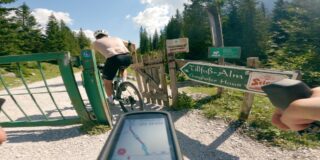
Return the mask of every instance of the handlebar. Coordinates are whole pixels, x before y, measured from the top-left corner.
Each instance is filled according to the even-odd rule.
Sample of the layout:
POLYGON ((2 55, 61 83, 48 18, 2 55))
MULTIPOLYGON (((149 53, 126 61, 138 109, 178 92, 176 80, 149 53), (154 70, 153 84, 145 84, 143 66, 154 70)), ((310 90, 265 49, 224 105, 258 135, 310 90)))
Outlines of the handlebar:
MULTIPOLYGON (((311 89, 304 83, 301 81, 289 79, 285 79, 280 81, 263 86, 262 89, 267 95, 273 105, 282 110, 284 110, 294 101, 300 99, 308 98, 311 97, 312 93, 311 89)), ((308 133, 319 133, 320 129, 320 123, 319 121, 315 121, 306 129, 298 132, 299 134, 308 133)))

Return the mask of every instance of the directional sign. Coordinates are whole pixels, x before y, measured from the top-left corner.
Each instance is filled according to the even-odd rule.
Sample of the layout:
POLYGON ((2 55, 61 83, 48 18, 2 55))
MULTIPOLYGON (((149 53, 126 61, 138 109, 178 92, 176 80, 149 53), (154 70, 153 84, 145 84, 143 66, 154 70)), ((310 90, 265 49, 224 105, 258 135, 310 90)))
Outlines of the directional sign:
POLYGON ((247 92, 258 93, 263 93, 261 86, 280 80, 289 78, 290 79, 296 79, 298 74, 294 72, 283 72, 264 70, 260 70, 245 68, 237 67, 221 66, 213 64, 205 63, 189 62, 181 68, 181 71, 187 75, 191 80, 212 85, 222 87, 235 89, 240 90, 247 92))
POLYGON ((166 40, 166 46, 168 55, 169 54, 174 53, 185 52, 189 52, 189 47, 188 38, 178 38, 180 39, 176 39, 166 40))
POLYGON ((230 47, 220 48, 216 48, 210 47, 209 50, 209 58, 223 58, 236 59, 240 59, 241 53, 241 48, 239 47, 230 47))

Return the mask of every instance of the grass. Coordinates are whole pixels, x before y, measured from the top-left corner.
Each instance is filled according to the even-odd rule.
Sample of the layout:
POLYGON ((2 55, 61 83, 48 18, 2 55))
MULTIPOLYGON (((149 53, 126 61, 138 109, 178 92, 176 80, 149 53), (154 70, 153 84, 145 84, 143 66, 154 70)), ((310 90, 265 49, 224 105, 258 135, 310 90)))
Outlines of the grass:
MULTIPOLYGON (((271 119, 274 109, 274 108, 267 98, 265 96, 255 95, 254 101, 252 109, 249 117, 246 123, 241 127, 240 132, 246 135, 267 145, 276 146, 286 149, 296 149, 300 147, 311 147, 311 148, 320 146, 320 135, 314 135, 306 134, 302 136, 299 135, 295 132, 287 132, 281 131, 275 127, 271 123, 271 119)), ((205 101, 195 102, 197 103, 201 103, 201 109, 203 110, 203 114, 208 118, 218 118, 223 119, 230 123, 238 120, 238 118, 243 99, 243 92, 231 90, 226 89, 221 97, 214 96, 210 99, 205 101)), ((198 87, 189 87, 183 91, 190 93, 205 93, 210 95, 214 95, 212 87, 208 88, 198 87)))
POLYGON ((93 135, 97 135, 105 133, 109 131, 110 130, 111 130, 110 126, 106 125, 99 124, 95 122, 91 121, 90 121, 83 123, 84 124, 80 127, 80 131, 86 134, 93 135))
MULTIPOLYGON (((19 77, 19 74, 15 66, 11 66, 6 69, 7 70, 2 69, 0 72, 7 86, 11 88, 11 87, 15 87, 23 85, 23 83, 19 77), (16 77, 12 77, 4 76, 6 74, 10 72, 15 73, 16 77)), ((34 82, 43 80, 39 69, 33 64, 27 64, 22 67, 22 72, 25 79, 28 84, 34 82)), ((48 79, 60 76, 59 66, 55 64, 48 63, 42 62, 41 65, 46 79, 48 79)), ((81 70, 78 68, 73 68, 74 72, 78 72, 81 70)), ((4 89, 4 87, 2 83, 0 83, 0 90, 4 89)))
POLYGON ((216 94, 216 88, 214 87, 197 86, 196 86, 194 87, 185 87, 181 89, 179 89, 180 91, 188 93, 200 93, 209 95, 213 95, 216 94))

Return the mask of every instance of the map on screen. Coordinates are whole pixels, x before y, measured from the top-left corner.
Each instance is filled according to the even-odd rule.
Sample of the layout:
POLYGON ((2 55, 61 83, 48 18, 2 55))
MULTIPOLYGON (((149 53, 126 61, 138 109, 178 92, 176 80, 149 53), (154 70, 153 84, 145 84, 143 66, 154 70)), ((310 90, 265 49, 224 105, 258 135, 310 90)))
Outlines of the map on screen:
POLYGON ((119 139, 112 154, 112 160, 168 160, 172 159, 171 153, 171 149, 166 129, 166 122, 164 118, 151 118, 149 119, 126 119, 124 122, 123 128, 120 134, 119 139))

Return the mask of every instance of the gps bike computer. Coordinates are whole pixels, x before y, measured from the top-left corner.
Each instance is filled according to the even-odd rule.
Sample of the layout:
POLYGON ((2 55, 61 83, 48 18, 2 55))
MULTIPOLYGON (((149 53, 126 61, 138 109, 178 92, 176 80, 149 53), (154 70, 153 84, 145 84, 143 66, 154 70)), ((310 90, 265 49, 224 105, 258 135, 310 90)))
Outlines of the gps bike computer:
POLYGON ((177 139, 174 127, 169 113, 165 112, 157 112, 134 112, 122 115, 117 124, 111 133, 98 158, 100 160, 168 160, 181 160, 182 157, 179 145, 177 139))

